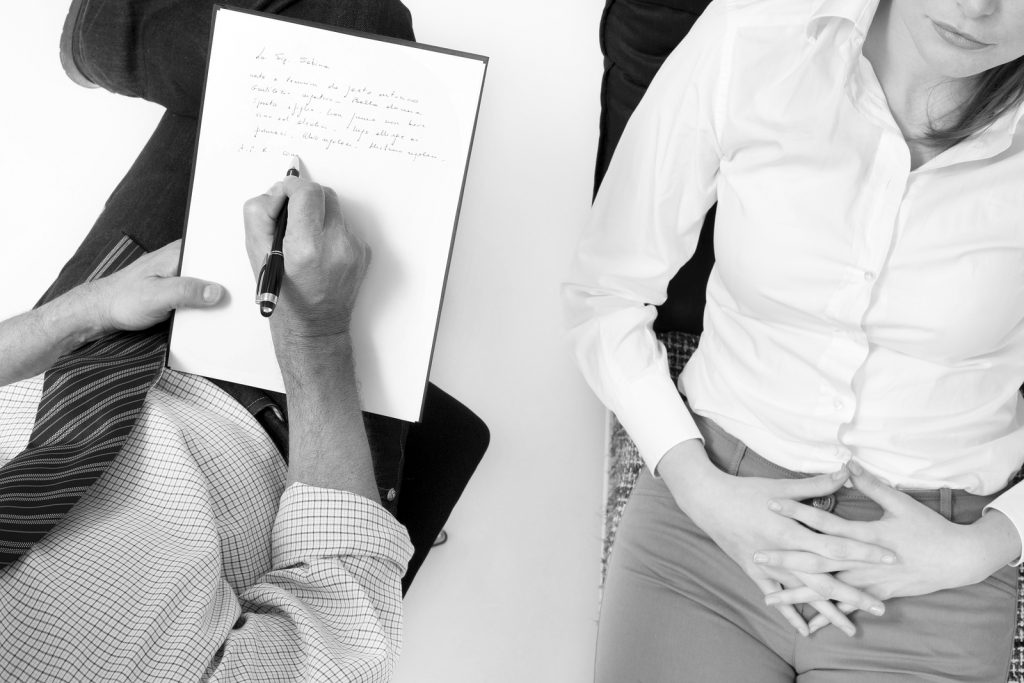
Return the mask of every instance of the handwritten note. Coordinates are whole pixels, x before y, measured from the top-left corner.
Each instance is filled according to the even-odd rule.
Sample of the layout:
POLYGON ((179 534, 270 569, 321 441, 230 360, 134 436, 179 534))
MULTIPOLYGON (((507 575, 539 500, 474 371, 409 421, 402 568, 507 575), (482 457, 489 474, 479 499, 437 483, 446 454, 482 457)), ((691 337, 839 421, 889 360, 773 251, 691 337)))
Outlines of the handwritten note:
POLYGON ((376 87, 364 82, 353 82, 345 77, 345 70, 307 52, 293 53, 269 50, 264 46, 255 54, 253 66, 249 73, 251 140, 241 143, 239 152, 266 152, 272 149, 284 149, 297 142, 309 143, 326 151, 334 149, 358 149, 415 160, 437 161, 444 142, 436 139, 430 124, 430 99, 420 90, 410 92, 376 87))
POLYGON ((413 421, 419 417, 487 59, 423 46, 319 28, 223 7, 216 14, 182 261, 182 273, 221 282, 229 291, 229 302, 210 311, 179 311, 173 323, 168 365, 176 369, 283 392, 284 388, 266 321, 253 303, 254 277, 245 252, 241 208, 246 199, 259 194, 282 177, 292 154, 301 157, 304 175, 337 191, 347 224, 370 244, 373 257, 352 321, 357 370, 364 409, 413 421))

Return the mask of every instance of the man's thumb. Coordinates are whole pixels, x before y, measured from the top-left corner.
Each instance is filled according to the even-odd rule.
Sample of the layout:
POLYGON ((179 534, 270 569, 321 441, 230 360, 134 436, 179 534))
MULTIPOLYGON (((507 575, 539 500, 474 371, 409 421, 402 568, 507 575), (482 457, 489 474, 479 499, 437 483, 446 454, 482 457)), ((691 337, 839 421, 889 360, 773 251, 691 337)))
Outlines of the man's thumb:
POLYGON ((163 304, 168 310, 187 307, 198 308, 213 306, 220 301, 223 296, 223 287, 218 284, 190 277, 173 277, 164 279, 162 283, 164 291, 162 293, 164 299, 163 304))

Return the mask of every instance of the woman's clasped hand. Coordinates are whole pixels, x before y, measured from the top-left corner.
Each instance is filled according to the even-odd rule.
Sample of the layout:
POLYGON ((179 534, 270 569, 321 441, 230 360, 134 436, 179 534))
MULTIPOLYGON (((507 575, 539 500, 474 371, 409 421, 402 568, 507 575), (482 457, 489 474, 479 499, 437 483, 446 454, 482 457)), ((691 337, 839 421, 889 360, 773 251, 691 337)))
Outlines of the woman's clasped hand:
POLYGON ((833 473, 798 479, 773 479, 754 477, 737 477, 721 472, 709 460, 700 441, 692 440, 680 444, 666 454, 657 468, 680 508, 736 562, 766 596, 780 596, 784 599, 765 597, 803 635, 809 635, 811 627, 793 606, 798 603, 809 603, 819 616, 852 636, 857 629, 845 614, 857 608, 881 616, 885 604, 870 592, 845 581, 833 573, 866 567, 891 565, 897 558, 893 550, 883 544, 837 533, 816 531, 805 526, 798 518, 772 512, 769 503, 785 501, 791 507, 808 507, 799 501, 832 494, 845 484, 851 475, 845 466, 833 473), (777 564, 756 561, 765 557, 777 559, 777 564))
MULTIPOLYGON (((852 521, 785 497, 772 498, 766 504, 778 517, 796 521, 827 539, 828 554, 810 552, 792 545, 756 551, 752 560, 769 574, 777 573, 816 577, 814 581, 768 593, 765 602, 780 608, 806 602, 816 606, 824 599, 839 600, 837 608, 846 614, 865 606, 845 598, 846 593, 827 593, 836 583, 848 591, 858 591, 882 601, 897 597, 923 595, 946 589, 969 585, 983 580, 1014 558, 999 556, 993 552, 1001 535, 1011 544, 1018 537, 1011 523, 999 511, 992 511, 971 525, 953 523, 905 493, 889 486, 852 460, 844 469, 849 471, 851 484, 884 509, 884 515, 876 521, 852 521), (892 553, 878 562, 855 557, 853 548, 861 547, 887 547, 892 553), (822 576, 828 576, 832 581, 821 581, 822 576)), ((835 621, 829 612, 819 612, 808 624, 811 633, 835 621)), ((874 614, 882 613, 868 608, 874 614)))

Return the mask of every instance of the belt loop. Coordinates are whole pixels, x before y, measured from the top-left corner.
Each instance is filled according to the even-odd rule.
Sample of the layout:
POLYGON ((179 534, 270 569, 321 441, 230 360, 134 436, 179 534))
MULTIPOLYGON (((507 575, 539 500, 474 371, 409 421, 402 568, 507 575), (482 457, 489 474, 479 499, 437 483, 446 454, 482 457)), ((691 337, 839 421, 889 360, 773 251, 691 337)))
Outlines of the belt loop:
POLYGON ((737 476, 747 448, 743 442, 738 439, 733 439, 734 442, 732 455, 730 459, 730 468, 729 475, 737 476))
POLYGON ((944 487, 939 490, 940 498, 939 512, 948 520, 952 522, 952 509, 953 505, 952 500, 952 492, 950 488, 944 487))

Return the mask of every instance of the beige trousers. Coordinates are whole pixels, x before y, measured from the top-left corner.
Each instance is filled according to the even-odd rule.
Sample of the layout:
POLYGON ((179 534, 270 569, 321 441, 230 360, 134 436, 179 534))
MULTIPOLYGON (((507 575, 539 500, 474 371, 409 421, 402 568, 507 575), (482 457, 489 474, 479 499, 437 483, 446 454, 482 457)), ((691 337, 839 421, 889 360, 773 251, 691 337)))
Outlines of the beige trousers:
MULTIPOLYGON (((742 570, 678 508, 664 483, 644 470, 624 512, 610 560, 599 625, 596 680, 600 683, 736 682, 863 683, 879 681, 941 681, 1006 683, 1016 616, 1016 568, 1006 567, 979 584, 917 597, 890 599, 884 617, 858 613, 851 616, 859 630, 853 638, 830 626, 804 639, 771 607, 765 607, 762 594, 742 570)), ((697 417, 711 460, 722 470, 733 475, 780 478, 802 476, 768 462, 709 420, 697 417)), ((947 490, 907 492, 956 523, 972 523, 992 497, 947 490)), ((881 517, 881 508, 856 490, 843 488, 833 496, 815 501, 843 518, 868 521, 881 517)))

